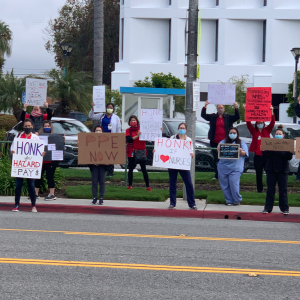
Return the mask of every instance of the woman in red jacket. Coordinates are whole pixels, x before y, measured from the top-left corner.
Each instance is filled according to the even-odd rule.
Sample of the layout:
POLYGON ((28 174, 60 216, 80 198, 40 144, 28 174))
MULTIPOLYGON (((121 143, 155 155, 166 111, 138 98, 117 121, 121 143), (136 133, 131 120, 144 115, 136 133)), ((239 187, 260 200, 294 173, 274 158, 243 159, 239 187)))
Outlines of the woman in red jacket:
POLYGON ((264 192, 263 191, 263 180, 262 182, 263 175, 263 171, 265 167, 266 163, 266 160, 263 155, 261 149, 261 138, 270 138, 270 134, 272 131, 274 127, 275 123, 275 118, 273 109, 273 105, 270 108, 272 112, 272 118, 270 123, 267 127, 264 122, 256 122, 254 126, 253 126, 251 122, 247 122, 247 127, 250 132, 252 136, 252 140, 249 151, 254 152, 255 156, 254 157, 254 167, 256 171, 256 175, 257 191, 260 193, 264 192))
POLYGON ((128 180, 129 184, 128 189, 132 189, 133 171, 137 164, 140 164, 147 190, 152 191, 149 185, 149 181, 148 174, 146 168, 147 153, 146 148, 146 141, 140 141, 139 137, 141 133, 140 130, 139 121, 136 116, 132 115, 129 119, 128 124, 130 126, 126 131, 126 151, 128 159, 128 166, 129 170, 128 175, 128 180), (144 154, 144 157, 140 157, 140 154, 144 154), (136 153, 139 152, 139 155, 136 153))

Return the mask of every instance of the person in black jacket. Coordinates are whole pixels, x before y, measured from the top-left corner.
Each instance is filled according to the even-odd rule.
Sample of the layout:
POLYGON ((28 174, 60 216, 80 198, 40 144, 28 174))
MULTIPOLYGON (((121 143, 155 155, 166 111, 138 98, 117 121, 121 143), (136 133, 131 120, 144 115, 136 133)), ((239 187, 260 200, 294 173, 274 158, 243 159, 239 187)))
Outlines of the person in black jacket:
MULTIPOLYGON (((220 142, 226 138, 226 134, 233 125, 233 123, 240 119, 240 116, 238 108, 238 103, 236 102, 234 103, 235 111, 235 115, 226 114, 225 109, 223 105, 217 105, 217 113, 211 114, 207 114, 206 111, 209 102, 206 100, 205 105, 202 109, 201 113, 201 117, 206 120, 210 122, 210 129, 208 133, 208 138, 210 141, 210 146, 216 149, 220 142)), ((214 179, 218 179, 217 163, 218 161, 218 152, 213 150, 214 159, 214 163, 215 175, 214 179)))
MULTIPOLYGON (((297 100, 298 100, 298 101, 295 107, 295 112, 297 117, 300 118, 300 95, 297 100)), ((300 165, 299 163, 298 169, 296 175, 296 181, 298 181, 299 183, 300 179, 300 165)))
MULTIPOLYGON (((264 214, 272 212, 274 203, 275 192, 276 182, 278 182, 279 192, 279 207, 285 216, 289 214, 289 210, 287 194, 287 188, 289 169, 289 165, 288 161, 292 159, 293 153, 285 151, 263 151, 263 155, 266 160, 266 164, 265 169, 267 176, 267 192, 265 206, 263 212, 264 214)), ((277 129, 275 134, 275 138, 284 138, 283 126, 279 125, 277 129)))

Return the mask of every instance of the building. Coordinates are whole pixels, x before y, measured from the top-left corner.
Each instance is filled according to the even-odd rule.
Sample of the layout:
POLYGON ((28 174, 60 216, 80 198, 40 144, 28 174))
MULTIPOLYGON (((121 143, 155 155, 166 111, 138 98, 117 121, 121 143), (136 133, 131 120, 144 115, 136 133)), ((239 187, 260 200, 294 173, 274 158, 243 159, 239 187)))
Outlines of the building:
MULTIPOLYGON (((300 0, 199 0, 199 6, 201 13, 202 26, 201 35, 201 47, 199 60, 200 64, 201 100, 206 100, 208 84, 228 81, 233 76, 249 75, 249 87, 272 87, 273 101, 277 120, 278 118, 279 103, 285 102, 285 95, 288 90, 288 85, 293 79, 295 61, 290 51, 294 47, 300 47, 300 0)), ((149 76, 151 72, 159 72, 170 73, 184 80, 185 50, 185 29, 188 4, 189 0, 121 0, 120 27, 120 60, 115 66, 115 70, 112 74, 112 88, 116 89, 133 86, 134 82, 149 76)))

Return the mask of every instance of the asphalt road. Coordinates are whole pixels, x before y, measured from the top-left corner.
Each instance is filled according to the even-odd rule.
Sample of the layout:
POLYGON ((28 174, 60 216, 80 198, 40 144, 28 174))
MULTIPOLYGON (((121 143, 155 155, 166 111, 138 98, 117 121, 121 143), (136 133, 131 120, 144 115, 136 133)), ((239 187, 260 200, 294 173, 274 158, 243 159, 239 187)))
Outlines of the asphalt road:
POLYGON ((300 299, 300 235, 299 224, 243 221, 187 219, 95 215, 0 212, 0 299, 192 299, 300 299), (258 274, 258 277, 249 277, 250 273, 258 274))

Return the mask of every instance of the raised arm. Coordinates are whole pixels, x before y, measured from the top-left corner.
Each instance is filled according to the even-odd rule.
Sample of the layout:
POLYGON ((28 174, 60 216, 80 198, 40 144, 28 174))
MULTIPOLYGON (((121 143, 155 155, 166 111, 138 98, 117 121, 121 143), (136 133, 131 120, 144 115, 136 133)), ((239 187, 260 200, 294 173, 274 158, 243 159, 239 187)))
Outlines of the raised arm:
POLYGON ((273 106, 270 107, 270 108, 272 111, 272 115, 270 124, 267 126, 266 125, 266 130, 270 133, 271 133, 275 125, 275 117, 273 109, 273 106))
POLYGON ((201 117, 207 121, 211 121, 211 114, 207 114, 206 112, 207 108, 207 105, 210 103, 207 101, 206 100, 205 105, 202 109, 201 113, 201 117))

